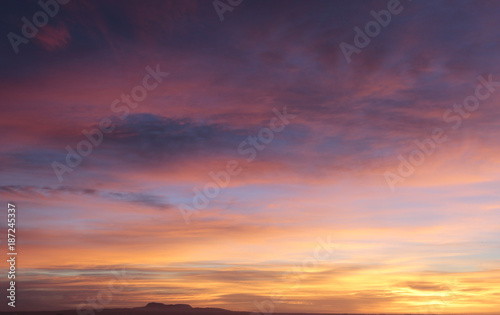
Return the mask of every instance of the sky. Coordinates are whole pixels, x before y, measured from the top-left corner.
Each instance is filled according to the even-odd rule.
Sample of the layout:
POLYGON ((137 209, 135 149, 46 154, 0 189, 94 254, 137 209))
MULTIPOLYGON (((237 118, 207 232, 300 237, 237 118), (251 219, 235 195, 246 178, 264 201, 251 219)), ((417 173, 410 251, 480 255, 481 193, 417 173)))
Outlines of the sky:
MULTIPOLYGON (((0 90, 0 188, 2 233, 7 234, 7 202, 16 204, 17 266, 15 311, 75 309, 79 314, 97 314, 103 307, 135 307, 157 302, 248 311, 266 315, 276 312, 417 313, 492 313, 500 311, 500 167, 499 162, 500 102, 500 3, 491 1, 343 1, 297 0, 59 1, 8 1, 1 3, 0 90)), ((6 298, 0 309, 12 311, 6 298)), ((1 243, 7 252, 5 236, 1 243)))

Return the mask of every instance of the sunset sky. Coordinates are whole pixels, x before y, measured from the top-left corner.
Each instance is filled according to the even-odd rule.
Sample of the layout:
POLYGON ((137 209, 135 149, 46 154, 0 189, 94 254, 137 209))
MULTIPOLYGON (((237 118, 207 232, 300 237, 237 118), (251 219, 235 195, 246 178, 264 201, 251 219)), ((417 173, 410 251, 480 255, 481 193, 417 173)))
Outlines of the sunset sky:
MULTIPOLYGON (((275 312, 424 313, 496 313, 500 307, 500 1, 346 1, 222 0, 214 5, 213 0, 142 1, 76 0, 57 5, 58 9, 31 39, 23 37, 23 24, 43 9, 36 1, 2 1, 0 55, 1 106, 0 125, 0 223, 6 236, 7 201, 17 205, 18 269, 16 310, 91 309, 87 301, 105 298, 102 307, 137 307, 149 302, 176 303, 249 311, 264 315, 275 312), (390 7, 396 11, 374 37, 367 36, 365 26, 390 7), (11 32, 24 40, 13 47, 11 32), (88 155, 68 158, 69 151, 88 155), (348 57, 342 47, 355 48, 348 57)), ((13 311, 3 300, 0 311, 13 311)), ((8 282, 4 271, 2 291, 8 282)), ((7 251, 5 235, 0 244, 7 251)))

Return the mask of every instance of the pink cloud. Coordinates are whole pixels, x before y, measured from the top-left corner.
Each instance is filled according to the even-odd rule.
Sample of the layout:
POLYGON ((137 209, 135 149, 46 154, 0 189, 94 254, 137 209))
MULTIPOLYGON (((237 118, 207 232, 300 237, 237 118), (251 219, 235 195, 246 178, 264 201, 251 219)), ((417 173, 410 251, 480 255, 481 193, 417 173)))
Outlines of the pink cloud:
POLYGON ((58 50, 64 48, 68 45, 71 40, 71 36, 66 25, 61 23, 57 26, 48 25, 44 27, 40 28, 39 32, 36 38, 38 42, 45 50, 52 51, 58 50))

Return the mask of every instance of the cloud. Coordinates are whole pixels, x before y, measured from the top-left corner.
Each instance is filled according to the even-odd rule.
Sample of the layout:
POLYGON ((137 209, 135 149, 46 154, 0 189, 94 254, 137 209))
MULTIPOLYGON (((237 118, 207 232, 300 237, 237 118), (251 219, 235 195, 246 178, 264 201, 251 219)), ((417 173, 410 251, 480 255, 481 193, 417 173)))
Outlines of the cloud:
POLYGON ((64 48, 68 45, 71 39, 71 36, 67 28, 64 24, 57 25, 59 26, 54 26, 48 25, 40 29, 40 30, 36 38, 39 43, 44 49, 49 51, 53 51, 64 48))
POLYGON ((439 283, 425 282, 408 282, 404 284, 405 286, 415 290, 426 291, 449 291, 450 287, 447 285, 439 283))
POLYGON ((114 150, 118 154, 128 153, 125 157, 132 155, 144 161, 152 162, 156 160, 170 160, 176 158, 185 158, 191 155, 202 155, 209 156, 229 150, 234 150, 240 142, 244 139, 245 131, 232 128, 221 124, 207 123, 196 123, 189 119, 175 119, 149 114, 132 114, 107 137, 104 150, 114 150))
POLYGON ((147 193, 127 192, 121 192, 105 191, 89 188, 77 188, 68 186, 50 187, 11 185, 9 186, 0 186, 0 194, 10 195, 12 197, 26 195, 38 195, 49 198, 67 197, 67 195, 74 195, 94 197, 127 203, 135 203, 141 205, 163 210, 171 208, 170 204, 166 202, 164 197, 153 195, 147 193))

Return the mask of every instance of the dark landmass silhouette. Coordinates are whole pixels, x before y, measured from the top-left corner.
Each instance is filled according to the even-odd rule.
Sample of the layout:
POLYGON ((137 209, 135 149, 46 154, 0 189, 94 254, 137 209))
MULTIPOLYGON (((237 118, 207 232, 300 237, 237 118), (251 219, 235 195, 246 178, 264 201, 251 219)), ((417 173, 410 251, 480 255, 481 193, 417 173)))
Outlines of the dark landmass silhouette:
MULTIPOLYGON (((70 310, 52 311, 22 311, 0 312, 0 314, 17 315, 270 315, 272 314, 263 314, 257 311, 253 312, 237 311, 233 311, 217 308, 194 308, 187 304, 167 304, 152 302, 143 307, 106 309, 91 311, 93 310, 82 310, 78 312, 74 309, 70 310)), ((325 313, 273 313, 272 315, 329 315, 325 313)), ((330 313, 330 315, 374 315, 366 313, 364 314, 342 313, 330 313)), ((415 315, 411 313, 402 313, 399 315, 415 315)), ((376 315, 384 315, 384 313, 379 313, 376 315)))
POLYGON ((22 311, 0 312, 0 314, 19 315, 89 315, 93 314, 98 315, 220 315, 248 315, 252 312, 241 312, 233 311, 217 308, 194 308, 187 304, 167 304, 152 302, 143 307, 106 309, 91 311, 93 310, 83 309, 79 312, 74 309, 69 310, 51 311, 22 311))

